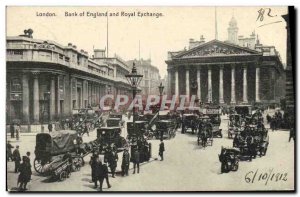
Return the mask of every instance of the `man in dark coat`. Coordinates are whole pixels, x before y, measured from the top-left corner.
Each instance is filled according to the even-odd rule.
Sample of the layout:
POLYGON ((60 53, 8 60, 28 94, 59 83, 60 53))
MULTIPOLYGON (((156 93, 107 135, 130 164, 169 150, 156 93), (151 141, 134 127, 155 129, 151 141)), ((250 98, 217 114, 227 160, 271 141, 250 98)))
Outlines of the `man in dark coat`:
POLYGON ((13 122, 10 126, 11 139, 12 138, 16 137, 15 136, 15 130, 13 122))
POLYGON ((99 172, 98 176, 100 184, 100 191, 102 191, 102 188, 104 179, 106 179, 106 181, 108 188, 111 188, 111 186, 109 182, 108 173, 108 168, 106 164, 102 164, 101 160, 99 163, 98 174, 99 172))
POLYGON ((98 176, 98 174, 97 174, 99 170, 99 162, 98 158, 99 160, 97 153, 93 153, 93 156, 92 154, 91 159, 89 163, 91 167, 91 171, 92 181, 94 182, 95 188, 97 188, 98 176))
POLYGON ((109 166, 111 170, 112 176, 112 178, 115 178, 115 172, 117 167, 118 155, 116 151, 112 150, 110 159, 109 160, 109 166))
POLYGON ((19 149, 19 145, 17 145, 15 150, 13 152, 13 157, 15 164, 15 173, 19 172, 20 163, 21 159, 19 149))
POLYGON ((133 156, 134 170, 133 174, 135 174, 136 166, 137 168, 137 173, 139 173, 139 168, 140 170, 139 166, 140 162, 140 154, 137 148, 136 148, 133 156))
POLYGON ((9 140, 6 146, 6 151, 7 161, 11 160, 12 161, 13 161, 12 150, 12 148, 14 148, 10 143, 10 142, 9 140))
POLYGON ((122 167, 121 165, 122 171, 122 176, 127 175, 128 177, 128 173, 130 162, 130 155, 128 151, 128 149, 125 149, 123 153, 122 162, 122 167))
POLYGON ((49 123, 48 126, 49 133, 52 132, 53 127, 52 123, 49 123))
POLYGON ((159 146, 159 156, 161 157, 161 161, 163 161, 164 157, 163 158, 163 153, 165 150, 163 139, 161 139, 161 142, 159 146))
POLYGON ((32 171, 31 170, 31 165, 28 160, 27 156, 23 156, 22 160, 23 160, 22 164, 20 165, 19 170, 20 173, 18 179, 18 183, 20 183, 20 185, 19 189, 24 191, 27 190, 26 185, 27 187, 27 183, 31 180, 32 171))
POLYGON ((295 140, 295 131, 293 127, 290 128, 289 143, 291 139, 295 140))
POLYGON ((31 162, 30 161, 30 155, 31 153, 30 152, 26 152, 26 158, 30 165, 31 162))

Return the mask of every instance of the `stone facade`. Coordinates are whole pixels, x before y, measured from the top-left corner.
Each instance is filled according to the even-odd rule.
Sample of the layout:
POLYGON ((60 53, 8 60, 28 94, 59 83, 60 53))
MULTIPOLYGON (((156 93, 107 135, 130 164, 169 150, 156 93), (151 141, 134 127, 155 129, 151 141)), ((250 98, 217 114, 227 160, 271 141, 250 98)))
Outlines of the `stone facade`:
POLYGON ((189 47, 189 50, 185 50, 173 52, 168 52, 168 59, 166 62, 168 66, 168 95, 187 95, 188 99, 194 94, 203 102, 211 102, 221 104, 237 104, 270 103, 278 103, 284 94, 284 71, 279 54, 273 46, 264 46, 257 41, 254 47, 249 45, 245 46, 239 46, 237 38, 232 38, 237 35, 237 28, 235 19, 233 18, 228 29, 229 36, 229 41, 223 42, 218 40, 214 40, 207 42, 203 42, 195 47, 189 47), (198 91, 191 92, 192 89, 196 89, 198 91))
POLYGON ((7 49, 7 95, 6 110, 7 125, 14 121, 21 121, 21 124, 41 124, 69 117, 74 109, 85 108, 89 106, 95 107, 99 107, 99 102, 101 97, 106 94, 118 94, 116 93, 130 94, 131 90, 129 85, 125 78, 125 74, 130 72, 129 66, 118 57, 106 58, 102 61, 98 60, 97 49, 93 58, 89 58, 88 53, 83 50, 78 51, 76 46, 70 43, 66 47, 52 41, 33 39, 32 36, 22 35, 14 37, 7 37, 6 41, 7 49))

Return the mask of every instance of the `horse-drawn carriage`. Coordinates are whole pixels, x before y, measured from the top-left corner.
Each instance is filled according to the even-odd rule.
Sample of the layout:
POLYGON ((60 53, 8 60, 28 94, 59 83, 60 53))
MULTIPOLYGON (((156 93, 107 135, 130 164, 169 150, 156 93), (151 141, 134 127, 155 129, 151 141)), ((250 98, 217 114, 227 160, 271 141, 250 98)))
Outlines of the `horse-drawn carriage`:
POLYGON ((240 150, 235 148, 226 148, 222 147, 221 149, 221 153, 219 156, 219 160, 221 163, 221 173, 227 173, 230 171, 237 171, 239 166, 239 164, 240 150))
POLYGON ((192 134, 194 134, 198 127, 198 116, 195 114, 183 114, 182 128, 182 132, 184 133, 188 131, 189 131, 189 129, 191 130, 192 134))
POLYGON ((236 135, 233 141, 233 146, 239 148, 242 156, 247 157, 251 160, 253 156, 255 158, 257 155, 262 156, 266 155, 269 143, 269 138, 268 133, 266 129, 258 129, 256 125, 249 125, 238 135, 236 135))
POLYGON ((228 130, 228 137, 229 139, 233 139, 235 135, 237 135, 240 131, 242 128, 242 124, 243 120, 241 116, 242 115, 236 114, 231 114, 229 115, 228 130))
POLYGON ((133 122, 127 122, 127 132, 128 136, 127 137, 129 141, 129 144, 131 148, 131 155, 134 155, 135 150, 138 150, 140 155, 140 161, 141 163, 147 161, 149 161, 152 155, 152 145, 147 140, 147 132, 149 132, 148 127, 148 122, 146 121, 135 121, 134 125, 133 122))
POLYGON ((85 164, 83 158, 87 155, 89 150, 81 150, 80 144, 77 143, 78 139, 78 135, 76 131, 70 130, 61 130, 63 131, 53 132, 49 134, 47 133, 38 133, 36 136, 36 142, 35 151, 34 168, 36 172, 46 175, 50 174, 54 172, 59 173, 57 177, 65 177, 60 175, 61 173, 66 174, 66 166, 71 165, 78 165, 80 166, 85 164), (63 158, 65 154, 69 154, 72 156, 74 163, 68 163, 64 165, 65 161, 64 162, 63 158), (57 169, 60 168, 60 170, 57 169))
POLYGON ((176 133, 176 124, 173 120, 169 119, 171 120, 160 120, 156 122, 156 131, 155 135, 156 139, 170 139, 174 137, 175 137, 176 133))
POLYGON ((110 117, 106 120, 106 126, 109 127, 123 127, 124 125, 124 121, 122 119, 122 114, 120 113, 112 113, 108 116, 110 117))
POLYGON ((252 106, 250 105, 236 105, 234 109, 236 113, 237 114, 241 115, 243 117, 247 116, 251 116, 252 114, 252 106))
POLYGON ((79 134, 83 135, 84 133, 94 129, 97 128, 101 127, 104 123, 102 117, 103 119, 103 113, 101 113, 90 108, 84 108, 80 109, 74 109, 72 119, 69 121, 72 121, 72 128, 69 128, 76 130, 79 134))
POLYGON ((221 111, 219 107, 207 106, 207 107, 202 109, 202 114, 209 117, 210 119, 210 121, 213 127, 212 129, 213 137, 218 137, 222 138, 223 137, 222 133, 222 129, 220 129, 221 120, 220 115, 221 115, 221 111))
POLYGON ((198 131, 197 140, 198 145, 201 145, 202 147, 211 146, 213 145, 213 127, 211 123, 210 122, 210 118, 207 116, 201 116, 199 119, 198 131))
POLYGON ((121 136, 121 128, 119 127, 102 127, 97 129, 97 140, 96 140, 98 144, 98 151, 100 154, 104 154, 107 147, 114 145, 117 151, 119 152, 123 151, 126 146, 127 146, 127 142, 125 138, 121 136))

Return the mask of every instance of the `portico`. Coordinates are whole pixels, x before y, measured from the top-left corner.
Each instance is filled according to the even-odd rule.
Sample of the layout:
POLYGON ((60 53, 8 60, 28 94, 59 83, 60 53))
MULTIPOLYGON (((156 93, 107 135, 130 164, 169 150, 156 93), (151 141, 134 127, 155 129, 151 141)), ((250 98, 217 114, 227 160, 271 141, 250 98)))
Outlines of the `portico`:
MULTIPOLYGON (((271 62, 264 62, 264 58, 260 52, 254 50, 228 43, 222 42, 217 40, 213 40, 197 47, 176 54, 166 61, 168 65, 169 83, 169 95, 187 95, 188 99, 192 96, 191 91, 191 84, 196 81, 197 85, 197 89, 196 96, 203 102, 223 104, 244 104, 261 102, 261 96, 263 96, 265 101, 271 101, 276 99, 274 95, 275 88, 268 93, 268 95, 261 95, 261 87, 270 86, 270 78, 261 75, 261 69, 271 73, 275 71, 279 72, 275 64, 266 65, 271 62)), ((275 83, 276 79, 272 78, 273 82, 275 83)))

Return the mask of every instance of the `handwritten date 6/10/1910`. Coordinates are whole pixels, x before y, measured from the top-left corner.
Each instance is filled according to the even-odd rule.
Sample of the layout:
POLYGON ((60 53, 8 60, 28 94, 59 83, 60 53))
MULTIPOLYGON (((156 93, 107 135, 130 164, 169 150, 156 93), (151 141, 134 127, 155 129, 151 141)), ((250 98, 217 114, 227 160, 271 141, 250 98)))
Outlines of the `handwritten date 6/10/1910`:
POLYGON ((250 172, 246 173, 245 178, 246 183, 251 183, 260 182, 265 184, 266 185, 270 182, 285 182, 287 181, 287 177, 288 173, 284 172, 274 172, 273 168, 266 171, 261 171, 258 169, 255 171, 248 171, 250 172))

